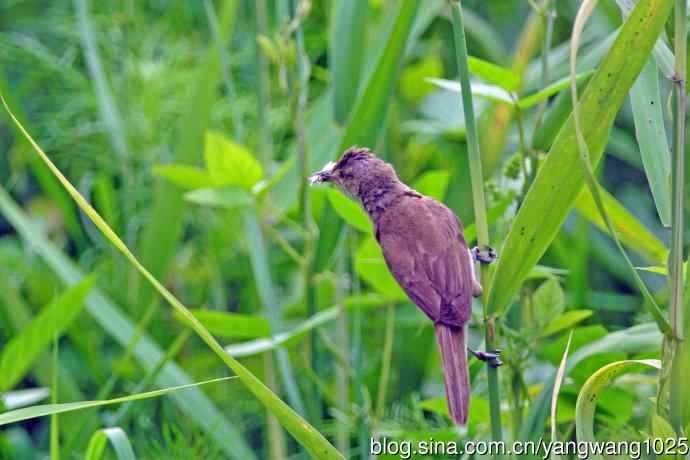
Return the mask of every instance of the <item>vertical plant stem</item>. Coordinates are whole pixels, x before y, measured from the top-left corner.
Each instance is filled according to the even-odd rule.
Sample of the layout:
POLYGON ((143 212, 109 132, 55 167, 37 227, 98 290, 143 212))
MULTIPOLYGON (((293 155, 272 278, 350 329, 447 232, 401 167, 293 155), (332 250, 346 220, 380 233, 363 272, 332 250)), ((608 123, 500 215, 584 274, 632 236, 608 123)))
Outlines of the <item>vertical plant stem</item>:
MULTIPOLYGON (((257 52, 258 77, 257 82, 257 90, 259 111, 258 115, 259 145, 258 150, 260 160, 266 165, 273 157, 273 144, 271 130, 268 117, 270 96, 270 80, 268 58, 257 42, 256 46, 257 52)), ((255 5, 256 11, 256 21, 257 33, 264 36, 268 35, 267 6, 266 0, 257 0, 255 5)))
MULTIPOLYGON (((59 372, 58 359, 58 339, 57 334, 54 334, 53 341, 52 377, 51 388, 51 404, 58 404, 58 376, 59 372)), ((50 435, 50 456, 51 460, 60 460, 59 430, 59 419, 57 414, 51 414, 50 435)))
POLYGON ((684 173, 684 161, 686 104, 687 27, 686 23, 687 7, 686 0, 677 0, 675 6, 675 54, 676 58, 674 79, 675 106, 676 110, 675 121, 672 180, 673 195, 672 212, 671 260, 670 264, 671 302, 669 309, 669 318, 673 334, 671 347, 672 353, 670 392, 670 414, 672 424, 677 433, 682 433, 683 421, 682 413, 684 389, 687 385, 681 371, 681 345, 684 337, 683 324, 683 288, 683 221, 685 184, 684 173))
MULTIPOLYGON (((349 361, 348 317, 346 308, 342 308, 340 313, 336 321, 336 334, 335 338, 338 351, 343 355, 343 360, 339 360, 336 369, 336 396, 339 407, 345 408, 349 407, 350 403, 349 392, 349 375, 347 365, 349 361)), ((348 249, 347 226, 343 231, 338 250, 338 255, 336 265, 337 276, 336 297, 338 302, 342 302, 346 295, 347 289, 342 280, 350 279, 347 275, 347 259, 348 249)), ((349 420, 345 419, 341 423, 337 424, 336 439, 336 448, 348 459, 350 446, 349 420)), ((343 410, 343 416, 347 417, 347 411, 343 410)))
MULTIPOLYGON (((462 89, 462 99, 466 128, 473 201, 477 234, 477 242, 481 251, 490 244, 488 228, 481 157, 475 117, 474 113, 467 59, 467 48, 462 16, 462 6, 460 0, 451 0, 452 18, 457 63, 460 84, 462 89)), ((500 413, 500 399, 497 369, 487 365, 487 372, 491 421, 492 438, 496 441, 502 440, 502 431, 500 413)), ((485 328, 485 345, 487 350, 495 350, 495 318, 487 314, 486 308, 490 281, 489 266, 481 266, 480 281, 485 286, 483 300, 485 328)))
MULTIPOLYGON (((310 62, 305 48, 302 27, 303 16, 308 13, 308 6, 301 0, 292 0, 292 7, 294 31, 297 57, 296 66, 296 76, 294 84, 294 128, 296 136, 297 151, 301 182, 300 197, 302 211, 303 225, 306 231, 303 255, 303 276, 305 303, 310 317, 316 313, 316 303, 313 283, 313 277, 316 231, 312 211, 310 189, 308 178, 310 174, 309 167, 309 151, 307 146, 305 116, 308 99, 308 86, 310 75, 310 62)), ((314 332, 310 331, 307 336, 308 349, 311 368, 318 374, 318 359, 314 332)), ((311 400, 314 409, 313 414, 318 420, 321 410, 321 404, 318 391, 314 391, 311 400)))

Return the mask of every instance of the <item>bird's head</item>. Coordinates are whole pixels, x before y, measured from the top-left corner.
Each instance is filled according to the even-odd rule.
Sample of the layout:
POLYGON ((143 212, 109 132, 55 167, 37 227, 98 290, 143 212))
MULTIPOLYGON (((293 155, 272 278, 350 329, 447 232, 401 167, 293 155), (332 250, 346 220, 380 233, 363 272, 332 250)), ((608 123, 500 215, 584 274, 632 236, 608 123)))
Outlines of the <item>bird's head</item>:
POLYGON ((331 183, 344 193, 353 198, 362 200, 362 194, 373 188, 386 187, 399 181, 392 166, 374 155, 367 148, 352 147, 345 151, 337 162, 329 162, 319 171, 313 174, 309 179, 312 185, 319 183, 331 183))

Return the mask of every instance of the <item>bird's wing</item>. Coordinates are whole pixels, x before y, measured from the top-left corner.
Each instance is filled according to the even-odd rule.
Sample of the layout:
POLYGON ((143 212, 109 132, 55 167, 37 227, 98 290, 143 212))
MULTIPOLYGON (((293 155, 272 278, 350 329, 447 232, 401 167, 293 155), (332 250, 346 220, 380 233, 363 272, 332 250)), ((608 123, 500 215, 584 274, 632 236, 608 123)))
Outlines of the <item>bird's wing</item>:
POLYGON ((380 244, 387 264, 393 275, 411 299, 434 321, 456 326, 461 326, 469 320, 471 307, 471 263, 461 229, 456 217, 447 207, 429 198, 407 198, 401 201, 392 209, 387 211, 377 227, 380 244))

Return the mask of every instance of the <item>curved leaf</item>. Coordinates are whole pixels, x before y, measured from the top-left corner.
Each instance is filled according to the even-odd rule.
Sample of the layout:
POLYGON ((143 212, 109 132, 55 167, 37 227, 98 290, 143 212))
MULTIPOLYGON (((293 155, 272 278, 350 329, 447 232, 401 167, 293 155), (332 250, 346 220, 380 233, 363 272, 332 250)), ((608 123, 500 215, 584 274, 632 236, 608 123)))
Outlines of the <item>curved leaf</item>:
POLYGON ((110 427, 99 430, 93 434, 90 440, 84 460, 99 460, 102 456, 107 441, 110 441, 118 460, 136 460, 132 446, 125 432, 119 427, 110 427))
MULTIPOLYGON (((576 433, 578 442, 594 442, 595 440, 593 427, 594 423, 594 416, 597 400, 603 390, 619 375, 637 370, 645 366, 657 369, 661 369, 661 362, 658 360, 625 360, 609 364, 601 368, 588 378, 579 393, 576 404, 576 433)), ((589 458, 596 459, 601 459, 601 455, 593 455, 589 458)))

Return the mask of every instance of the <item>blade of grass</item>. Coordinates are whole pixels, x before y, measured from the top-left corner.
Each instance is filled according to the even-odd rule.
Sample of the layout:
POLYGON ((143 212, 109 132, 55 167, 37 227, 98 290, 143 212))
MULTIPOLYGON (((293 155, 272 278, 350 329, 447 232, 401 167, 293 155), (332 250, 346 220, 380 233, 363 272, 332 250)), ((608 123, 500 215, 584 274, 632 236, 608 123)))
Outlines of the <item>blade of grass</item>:
POLYGON ((366 49, 368 0, 338 0, 334 9, 333 25, 329 49, 330 53, 333 93, 333 118, 340 126, 345 124, 352 108, 353 102, 357 100, 361 71, 366 49))
POLYGON ((106 400, 84 401, 67 403, 40 405, 27 407, 6 412, 0 413, 0 426, 50 415, 59 414, 73 411, 122 403, 124 402, 141 400, 166 395, 177 391, 217 382, 224 382, 236 378, 235 376, 220 378, 184 385, 162 389, 106 400))
POLYGON ((278 397, 246 368, 224 351, 222 347, 185 306, 149 272, 88 202, 73 186, 53 163, 9 110, 4 98, 0 94, 0 99, 11 118, 19 127, 36 152, 60 181, 67 191, 103 234, 126 258, 170 305, 189 322, 196 333, 227 366, 234 371, 246 386, 278 419, 281 423, 309 453, 318 458, 329 459, 342 457, 326 438, 278 397))
MULTIPOLYGON (((451 6, 457 69, 459 73, 459 79, 462 90, 462 104, 466 127, 473 203, 478 246, 482 252, 490 245, 481 157, 470 83, 467 47, 462 16, 462 5, 460 0, 450 2, 451 6)), ((500 398, 497 368, 486 364, 489 393, 490 417, 493 441, 502 441, 503 437, 502 432, 500 408, 500 398)), ((484 289, 483 308, 485 328, 485 346, 487 350, 495 350, 495 335, 494 324, 495 318, 488 309, 488 289, 484 289)), ((480 280, 484 286, 490 286, 490 273, 488 265, 481 265, 480 280)))
POLYGON ((118 460, 137 460, 133 448, 126 433, 119 427, 112 427, 99 430, 94 433, 91 438, 85 456, 85 460, 101 460, 107 441, 109 441, 115 452, 118 460))
POLYGON ((654 59, 650 58, 642 70, 630 93, 636 135, 644 168, 661 223, 665 226, 671 225, 671 186, 670 182, 671 160, 664 124, 657 68, 654 59))
MULTIPOLYGON (((604 189, 601 189, 601 198, 622 243, 626 245, 650 261, 659 265, 665 265, 668 257, 669 251, 662 242, 611 194, 604 189)), ((607 226, 600 214, 589 190, 583 189, 578 196, 575 203, 575 208, 587 219, 603 231, 607 231, 607 226)))
MULTIPOLYGON (((53 336, 53 343, 52 362, 53 366, 52 371, 51 396, 51 404, 56 405, 58 402, 58 384, 59 364, 58 355, 59 357, 58 338, 57 332, 53 336)), ((57 414, 51 414, 50 433, 50 446, 51 460, 60 460, 59 427, 59 418, 57 414)))
POLYGON ((561 361, 554 380, 553 389, 551 400, 551 442, 557 442, 558 434, 557 411, 558 397, 560 389, 565 377, 565 373, 569 349, 570 347, 573 335, 573 331, 571 330, 561 361))
MULTIPOLYGON (((584 170, 578 166, 579 157, 572 115, 559 133, 523 203, 509 231, 496 267, 494 279, 489 291, 489 308, 492 313, 501 313, 508 305, 527 274, 541 257, 557 233, 582 187, 584 180, 584 170)), ((669 0, 641 0, 619 33, 614 44, 588 85, 580 101, 582 130, 589 143, 592 164, 596 165, 600 161, 613 120, 627 93, 645 62, 662 28, 671 6, 669 0)))
MULTIPOLYGON (((86 308, 103 329, 125 348, 132 346, 137 359, 144 368, 149 369, 163 357, 163 352, 151 338, 142 332, 138 334, 136 325, 103 293, 94 287, 86 301, 86 308)), ((197 389, 191 389, 183 396, 172 395, 172 399, 183 413, 205 430, 230 458, 241 460, 256 458, 253 452, 204 393, 197 389)), ((5 217, 15 228, 28 245, 39 254, 58 277, 68 286, 73 286, 85 277, 75 264, 46 239, 41 229, 36 227, 14 202, 4 189, 0 187, 0 209, 5 217)), ((192 383, 191 378, 174 363, 169 362, 160 373, 157 384, 164 387, 192 383)))
POLYGON ((40 355, 50 344, 56 335, 60 336, 82 310, 84 306, 84 301, 95 281, 94 277, 88 277, 76 285, 68 289, 58 298, 42 310, 39 315, 8 342, 4 345, 0 359, 0 392, 8 391, 18 383, 40 355))

